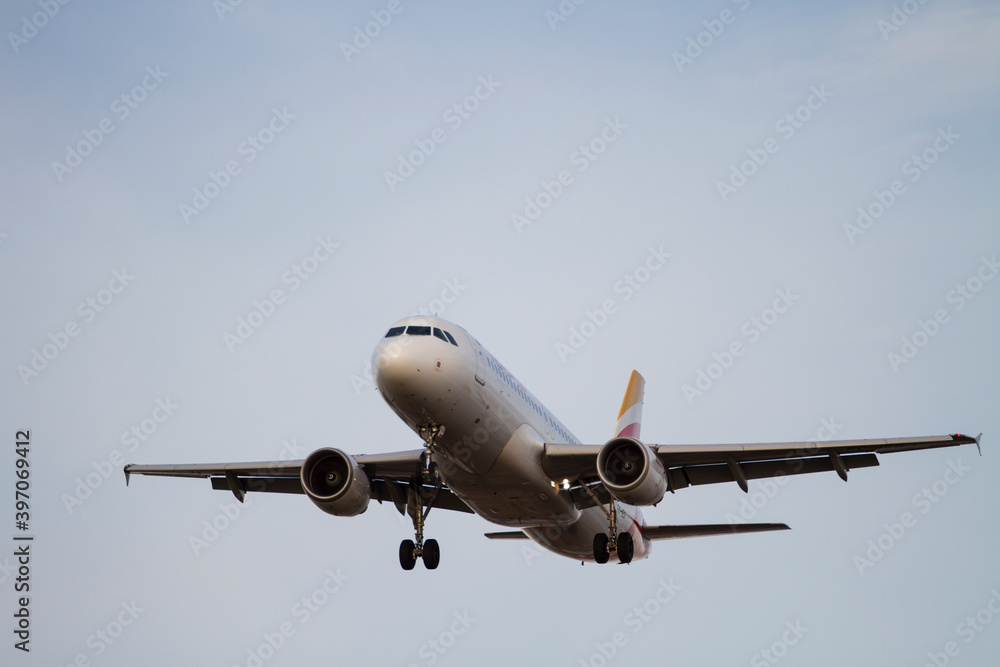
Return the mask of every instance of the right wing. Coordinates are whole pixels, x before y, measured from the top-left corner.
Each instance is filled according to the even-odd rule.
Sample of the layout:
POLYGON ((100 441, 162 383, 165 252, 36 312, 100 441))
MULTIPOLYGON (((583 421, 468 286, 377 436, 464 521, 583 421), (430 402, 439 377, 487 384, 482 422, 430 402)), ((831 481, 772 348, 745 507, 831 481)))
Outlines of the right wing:
MULTIPOLYGON (((304 494, 300 478, 304 458, 299 460, 238 463, 143 465, 128 464, 124 469, 127 485, 132 474, 157 476, 209 478, 213 489, 231 491, 241 503, 248 492, 288 493, 304 494)), ((351 456, 364 471, 370 482, 371 498, 379 502, 388 501, 393 503, 401 514, 406 514, 407 490, 412 485, 418 486, 425 501, 433 497, 432 507, 469 513, 473 511, 445 485, 433 496, 434 486, 421 481, 420 474, 422 449, 380 454, 351 456)))

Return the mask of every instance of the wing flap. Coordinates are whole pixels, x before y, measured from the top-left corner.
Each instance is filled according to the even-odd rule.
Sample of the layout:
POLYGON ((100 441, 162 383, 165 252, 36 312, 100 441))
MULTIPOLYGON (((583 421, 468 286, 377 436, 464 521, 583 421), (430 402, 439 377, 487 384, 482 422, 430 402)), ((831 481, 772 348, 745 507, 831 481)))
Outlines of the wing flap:
MULTIPOLYGON (((830 456, 801 459, 790 459, 744 463, 739 465, 746 479, 760 479, 779 476, 815 473, 835 470, 835 465, 830 456)), ((668 490, 674 491, 689 486, 739 481, 733 473, 732 467, 726 463, 710 465, 694 465, 671 468, 668 472, 668 490)), ((847 470, 858 468, 879 466, 879 461, 874 454, 843 455, 841 458, 847 470)))
MULTIPOLYGON (((238 477, 243 492, 262 492, 296 494, 304 493, 299 479, 284 478, 248 477, 238 477)), ((211 485, 214 490, 233 490, 230 481, 225 477, 210 477, 211 485)))

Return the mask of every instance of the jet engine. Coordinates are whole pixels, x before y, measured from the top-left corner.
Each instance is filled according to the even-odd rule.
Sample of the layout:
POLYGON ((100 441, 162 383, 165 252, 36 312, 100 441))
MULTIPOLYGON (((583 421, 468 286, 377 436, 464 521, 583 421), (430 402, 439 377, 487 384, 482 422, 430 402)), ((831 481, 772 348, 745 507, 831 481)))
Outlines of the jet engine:
POLYGON ((666 475, 662 463, 651 449, 636 439, 625 437, 619 437, 608 441, 599 452, 597 459, 597 471, 605 487, 614 498, 632 505, 645 506, 658 503, 664 495, 667 485, 666 475))
POLYGON ((313 452, 305 459, 300 472, 301 484, 307 496, 323 511, 338 516, 354 516, 366 511, 370 498, 370 489, 369 480, 362 469, 351 456, 338 449, 330 448, 322 448, 313 452))

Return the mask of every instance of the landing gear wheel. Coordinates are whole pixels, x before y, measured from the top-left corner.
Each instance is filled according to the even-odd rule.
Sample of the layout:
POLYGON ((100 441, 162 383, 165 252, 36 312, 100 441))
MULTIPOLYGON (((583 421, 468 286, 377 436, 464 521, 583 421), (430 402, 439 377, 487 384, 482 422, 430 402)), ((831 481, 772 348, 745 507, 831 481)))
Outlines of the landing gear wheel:
POLYGON ((603 564, 608 562, 610 555, 608 547, 609 543, 609 539, 607 535, 603 533, 599 533, 595 535, 593 542, 594 554, 595 561, 599 564, 603 564))
POLYGON ((414 567, 416 562, 416 558, 414 554, 415 544, 412 540, 407 539, 401 542, 399 550, 399 558, 401 566, 405 570, 412 570, 414 567))
POLYGON ((617 552, 620 563, 626 564, 631 562, 634 554, 634 544, 633 539, 630 533, 626 532, 619 534, 617 538, 617 552))
POLYGON ((434 538, 424 541, 422 557, 425 567, 429 570, 433 570, 437 568, 440 561, 440 551, 438 543, 434 538))

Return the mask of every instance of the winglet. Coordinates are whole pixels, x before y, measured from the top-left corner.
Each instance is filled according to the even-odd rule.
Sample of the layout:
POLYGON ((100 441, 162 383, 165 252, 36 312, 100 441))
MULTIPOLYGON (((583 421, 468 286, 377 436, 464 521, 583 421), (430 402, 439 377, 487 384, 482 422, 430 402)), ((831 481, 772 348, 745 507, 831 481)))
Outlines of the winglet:
POLYGON ((614 437, 632 437, 638 439, 640 434, 641 418, 644 389, 644 379, 637 371, 633 370, 626 391, 615 428, 614 437))
POLYGON ((129 484, 130 477, 130 473, 129 469, 132 464, 126 464, 124 467, 124 471, 126 482, 126 486, 130 485, 129 484))
POLYGON ((983 434, 982 432, 976 436, 973 437, 959 433, 954 434, 950 437, 959 439, 961 442, 958 444, 969 444, 973 441, 975 443, 980 456, 982 456, 981 443, 981 439, 983 434))

